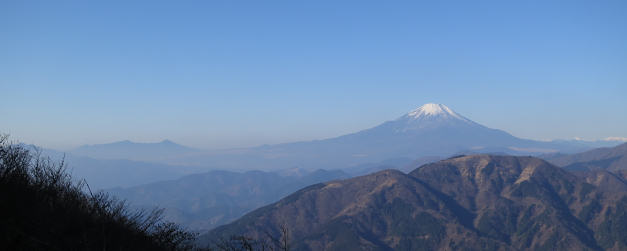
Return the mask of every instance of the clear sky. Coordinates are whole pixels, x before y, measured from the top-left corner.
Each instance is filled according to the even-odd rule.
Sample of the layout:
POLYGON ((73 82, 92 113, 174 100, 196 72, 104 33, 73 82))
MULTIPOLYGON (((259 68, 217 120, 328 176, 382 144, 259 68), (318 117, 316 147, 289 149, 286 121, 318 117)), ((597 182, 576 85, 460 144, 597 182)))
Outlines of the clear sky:
POLYGON ((505 130, 516 136, 535 139, 627 137, 627 1, 203 1, 16 1, 0 1, 0 132, 11 134, 13 139, 48 147, 65 149, 83 144, 104 143, 127 139, 143 142, 159 141, 166 138, 187 145, 206 148, 232 147, 332 137, 374 126, 384 121, 394 119, 427 102, 443 103, 462 115, 487 126, 505 130))

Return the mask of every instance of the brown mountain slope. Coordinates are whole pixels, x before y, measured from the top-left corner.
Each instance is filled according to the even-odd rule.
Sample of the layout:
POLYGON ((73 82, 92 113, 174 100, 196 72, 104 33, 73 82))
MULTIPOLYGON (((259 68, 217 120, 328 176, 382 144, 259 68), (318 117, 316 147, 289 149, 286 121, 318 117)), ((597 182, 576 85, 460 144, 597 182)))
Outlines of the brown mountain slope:
MULTIPOLYGON (((482 156, 466 156, 426 165, 409 174, 450 196, 468 210, 476 214, 472 223, 481 234, 507 242, 515 249, 540 249, 552 247, 571 250, 588 248, 593 249, 601 245, 594 239, 594 231, 586 223, 591 217, 587 215, 589 208, 597 203, 604 205, 611 205, 619 199, 614 194, 604 193, 593 185, 573 175, 542 160, 530 157, 482 156)), ((603 243, 607 249, 612 245, 603 243)), ((620 191, 627 191, 624 187, 620 191)))
POLYGON ((297 192, 276 203, 257 210, 230 224, 216 229, 203 236, 205 243, 232 235, 244 235, 262 239, 268 234, 278 236, 280 226, 285 225, 290 231, 292 246, 297 250, 523 250, 589 250, 612 249, 618 250, 627 248, 627 191, 624 187, 611 186, 618 191, 608 191, 537 158, 476 155, 453 158, 420 167, 407 175, 397 171, 388 170, 361 177, 315 185, 297 192))

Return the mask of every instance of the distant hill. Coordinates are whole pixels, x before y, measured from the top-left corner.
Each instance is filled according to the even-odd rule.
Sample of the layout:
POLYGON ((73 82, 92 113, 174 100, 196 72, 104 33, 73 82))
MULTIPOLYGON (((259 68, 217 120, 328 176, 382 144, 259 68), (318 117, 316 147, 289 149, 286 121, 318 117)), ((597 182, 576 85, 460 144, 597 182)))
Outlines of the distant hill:
POLYGON ((570 170, 587 170, 602 169, 614 172, 622 170, 627 170, 627 143, 612 147, 599 148, 584 152, 575 154, 571 154, 549 155, 544 157, 545 159, 554 164, 570 170))
POLYGON ((314 171, 292 170, 287 170, 280 172, 247 171, 243 173, 227 171, 214 171, 190 175, 174 180, 157 182, 123 189, 119 188, 106 190, 110 193, 126 200, 133 206, 141 208, 151 208, 157 206, 165 209, 164 215, 166 219, 180 224, 196 231, 207 230, 228 223, 257 208, 277 201, 281 198, 304 187, 321 182, 339 179, 348 178, 347 174, 341 171, 318 170, 314 171))
POLYGON ((207 172, 209 168, 195 166, 173 165, 123 159, 97 159, 89 157, 81 156, 70 153, 65 153, 32 145, 19 144, 19 146, 29 150, 33 152, 37 152, 55 162, 59 162, 63 160, 69 172, 75 181, 86 181, 92 190, 106 189, 110 188, 135 186, 165 180, 172 180, 192 173, 207 172))
POLYGON ((184 156, 199 151, 199 150, 177 144, 169 140, 164 140, 157 143, 137 143, 126 140, 107 144, 84 145, 69 152, 74 155, 100 159, 124 159, 137 161, 160 162, 176 156, 184 156))
POLYGON ((457 157, 422 166, 407 174, 393 170, 387 170, 355 178, 312 185, 288 196, 278 202, 253 211, 233 223, 215 229, 201 237, 203 244, 234 235, 242 235, 261 239, 280 235, 281 225, 289 229, 291 245, 296 250, 602 250, 627 250, 627 185, 617 176, 607 176, 603 178, 613 182, 613 186, 589 182, 543 160, 531 157, 475 155, 457 157))
POLYGON ((69 170, 75 178, 85 179, 93 189, 104 189, 118 187, 128 187, 151 183, 159 181, 175 179, 193 173, 207 171, 207 169, 198 167, 170 165, 121 159, 120 160, 108 159, 103 160, 86 157, 81 157, 73 155, 66 155, 66 162, 69 170))

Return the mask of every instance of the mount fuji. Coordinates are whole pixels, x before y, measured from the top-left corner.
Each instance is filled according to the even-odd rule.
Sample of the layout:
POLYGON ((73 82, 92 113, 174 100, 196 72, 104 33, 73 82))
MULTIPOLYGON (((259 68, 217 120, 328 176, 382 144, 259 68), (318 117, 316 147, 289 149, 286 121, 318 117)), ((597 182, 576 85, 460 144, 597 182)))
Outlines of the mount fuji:
POLYGON ((385 122, 375 127, 350 134, 328 139, 271 145, 249 148, 215 151, 209 154, 203 154, 172 160, 177 164, 202 165, 217 168, 248 169, 276 169, 297 167, 302 168, 344 168, 369 163, 407 163, 420 158, 430 156, 439 156, 444 157, 456 154, 472 153, 491 153, 531 155, 561 151, 565 152, 584 151, 585 147, 564 142, 546 142, 522 139, 501 130, 489 128, 472 121, 442 104, 427 103, 394 120, 385 122))

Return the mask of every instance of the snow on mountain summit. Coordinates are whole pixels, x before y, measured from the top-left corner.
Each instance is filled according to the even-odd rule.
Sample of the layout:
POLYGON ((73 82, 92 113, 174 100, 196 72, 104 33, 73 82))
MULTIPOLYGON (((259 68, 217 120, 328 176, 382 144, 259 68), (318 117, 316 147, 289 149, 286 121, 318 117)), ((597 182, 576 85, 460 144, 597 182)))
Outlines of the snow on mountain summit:
POLYGON ((427 103, 408 113, 396 120, 395 132, 403 132, 427 129, 460 126, 465 127, 469 126, 474 127, 480 125, 458 114, 448 107, 446 105, 433 103, 427 103))
POLYGON ((451 116, 455 118, 465 120, 464 118, 456 113, 448 107, 446 105, 440 104, 431 103, 427 103, 412 111, 406 115, 410 117, 416 119, 421 118, 426 116, 430 117, 431 116, 451 116))

